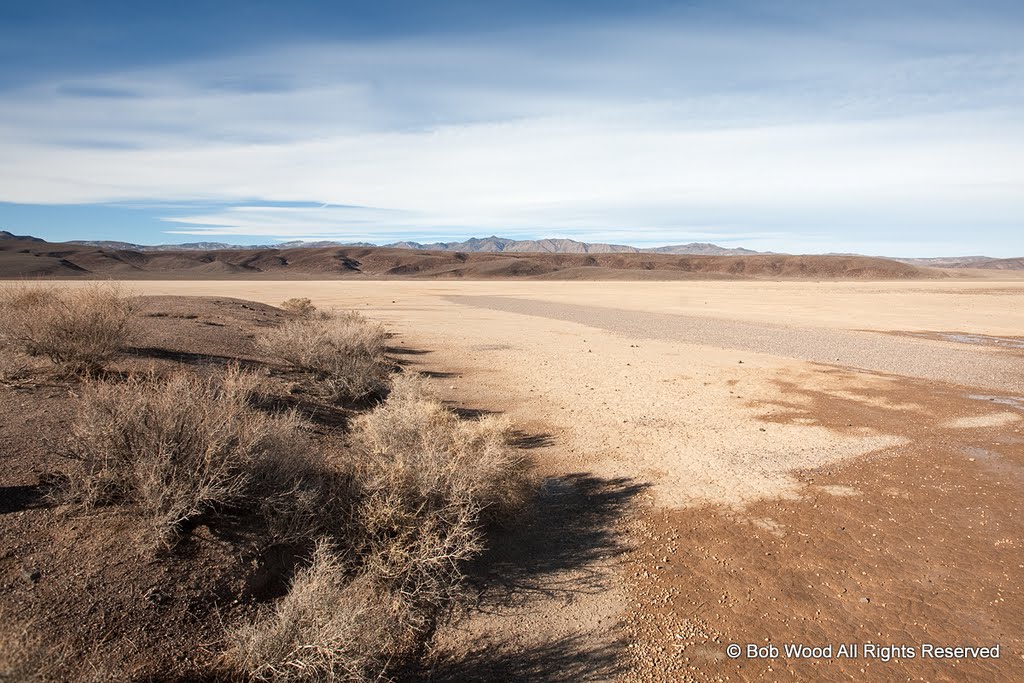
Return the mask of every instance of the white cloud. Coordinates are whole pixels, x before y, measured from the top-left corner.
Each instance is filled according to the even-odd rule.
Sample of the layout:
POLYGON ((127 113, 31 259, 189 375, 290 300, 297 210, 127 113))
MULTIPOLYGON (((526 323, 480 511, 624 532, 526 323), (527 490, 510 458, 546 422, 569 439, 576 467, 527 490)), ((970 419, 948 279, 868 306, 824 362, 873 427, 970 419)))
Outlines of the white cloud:
POLYGON ((4 180, 0 194, 5 200, 45 203, 56 198, 67 203, 151 198, 260 199, 359 205, 429 214, 438 222, 511 221, 518 216, 535 222, 548 212, 567 213, 642 206, 678 208, 729 203, 767 207, 904 199, 913 201, 994 200, 1018 198, 1024 188, 1024 123, 988 115, 962 114, 865 123, 860 122, 691 131, 647 122, 636 128, 598 120, 568 118, 457 126, 405 133, 373 133, 267 145, 223 144, 164 149, 78 149, 9 143, 0 170, 4 180))
POLYGON ((464 37, 445 45, 438 39, 282 48, 255 54, 42 84, 0 95, 0 202, 79 203, 136 200, 255 201, 248 205, 177 219, 169 231, 203 235, 334 236, 340 233, 370 240, 411 231, 457 234, 633 235, 632 242, 686 235, 783 237, 791 228, 850 231, 869 224, 1005 229, 1024 213, 1024 94, 1020 76, 1024 53, 999 29, 967 46, 953 26, 935 26, 932 41, 948 36, 951 50, 920 50, 893 42, 881 46, 821 32, 739 31, 631 25, 581 28, 574 33, 464 37), (260 208, 258 200, 360 205, 369 209, 260 208))

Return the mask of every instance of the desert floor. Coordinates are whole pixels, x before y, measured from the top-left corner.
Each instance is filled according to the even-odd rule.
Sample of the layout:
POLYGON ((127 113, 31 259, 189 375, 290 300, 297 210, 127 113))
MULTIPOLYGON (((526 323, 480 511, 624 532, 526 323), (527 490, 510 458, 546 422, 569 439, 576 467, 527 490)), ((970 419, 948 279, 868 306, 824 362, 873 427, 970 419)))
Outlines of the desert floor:
POLYGON ((531 441, 546 482, 534 522, 502 539, 483 563, 479 607, 442 639, 441 647, 507 652, 524 677, 551 680, 1024 680, 1024 514, 1024 279, 976 281, 844 282, 125 282, 126 289, 142 294, 213 295, 277 303, 289 297, 309 297, 319 307, 356 308, 395 330, 398 356, 430 376, 466 410, 507 413, 531 441), (864 657, 814 660, 727 658, 728 643, 836 645, 869 642, 885 645, 1002 646, 999 660, 864 657))

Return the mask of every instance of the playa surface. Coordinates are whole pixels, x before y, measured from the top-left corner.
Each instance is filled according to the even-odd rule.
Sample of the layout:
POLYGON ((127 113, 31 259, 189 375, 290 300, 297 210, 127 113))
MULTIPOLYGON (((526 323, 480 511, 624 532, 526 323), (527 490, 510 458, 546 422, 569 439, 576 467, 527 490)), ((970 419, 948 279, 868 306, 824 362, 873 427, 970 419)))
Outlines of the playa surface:
POLYGON ((1024 516, 1024 280, 1008 279, 880 282, 715 282, 153 281, 123 283, 138 294, 232 297, 275 304, 292 297, 308 297, 319 307, 359 310, 393 329, 395 355, 424 373, 464 412, 505 412, 533 445, 546 483, 533 523, 504 536, 480 566, 480 606, 441 639, 440 648, 478 655, 478 665, 540 680, 852 680, 870 674, 877 680, 1023 680, 1024 516), (729 659, 729 643, 834 645, 870 642, 886 645, 1001 646, 1000 659, 871 658, 729 659))

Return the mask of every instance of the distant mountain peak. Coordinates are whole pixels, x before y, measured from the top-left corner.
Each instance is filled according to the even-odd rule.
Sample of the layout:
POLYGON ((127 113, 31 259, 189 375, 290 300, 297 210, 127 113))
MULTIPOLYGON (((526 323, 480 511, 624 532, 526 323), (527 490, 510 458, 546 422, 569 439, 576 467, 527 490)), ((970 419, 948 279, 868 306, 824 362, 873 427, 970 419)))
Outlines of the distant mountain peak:
POLYGON ((0 239, 9 240, 18 240, 36 242, 44 242, 45 240, 36 237, 25 235, 16 235, 4 230, 0 230, 0 239))
POLYGON ((547 238, 535 240, 518 240, 493 236, 483 238, 470 238, 461 242, 439 242, 424 244, 413 242, 402 242, 385 245, 386 247, 438 251, 483 252, 552 253, 585 253, 589 254, 606 253, 662 253, 686 255, 749 255, 759 253, 751 250, 740 248, 729 248, 707 243, 691 243, 648 248, 641 248, 627 245, 604 243, 588 243, 566 238, 547 238))

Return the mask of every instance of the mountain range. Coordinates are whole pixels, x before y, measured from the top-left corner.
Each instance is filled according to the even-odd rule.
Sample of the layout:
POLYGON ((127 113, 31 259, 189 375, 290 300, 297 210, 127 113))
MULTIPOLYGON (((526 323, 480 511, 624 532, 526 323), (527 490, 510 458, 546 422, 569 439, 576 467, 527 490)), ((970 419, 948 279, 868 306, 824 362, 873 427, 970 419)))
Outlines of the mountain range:
MULTIPOLYGON (((174 244, 144 245, 121 241, 97 240, 76 240, 65 243, 82 247, 91 247, 108 251, 125 251, 141 253, 187 252, 287 251, 296 249, 353 248, 371 248, 461 254, 542 254, 565 255, 658 254, 688 256, 733 256, 784 255, 771 252, 759 252, 743 248, 728 248, 709 243, 692 243, 643 248, 619 244, 582 242, 563 238, 551 238, 535 240, 520 240, 492 236, 484 238, 471 238, 464 241, 422 243, 411 241, 403 241, 382 245, 365 242, 313 241, 300 240, 260 245, 239 245, 220 242, 198 242, 174 244)), ((966 256, 923 258, 881 257, 909 265, 928 268, 973 268, 991 270, 1024 270, 1024 257, 1002 258, 975 255, 966 256)), ((30 236, 19 236, 0 229, 0 239, 45 243, 42 239, 30 236)), ((834 254, 834 256, 859 256, 856 254, 834 254)))
POLYGON ((694 243, 645 248, 614 244, 581 242, 570 239, 517 240, 493 236, 485 238, 473 238, 460 242, 437 242, 425 244, 411 241, 404 241, 381 245, 364 242, 349 243, 336 241, 296 241, 259 245, 239 245, 216 242, 201 242, 177 244, 143 245, 126 242, 95 240, 76 240, 68 243, 111 249, 121 249, 144 252, 167 251, 195 251, 312 248, 337 247, 376 247, 430 251, 474 253, 546 253, 567 254, 654 253, 721 256, 726 255, 750 255, 761 253, 743 248, 728 248, 708 243, 694 243))
POLYGON ((199 244, 166 246, 158 249, 139 249, 122 242, 93 244, 51 243, 37 238, 0 232, 0 278, 231 279, 388 279, 399 278, 444 279, 672 280, 689 279, 911 279, 949 277, 944 271, 901 263, 890 259, 849 255, 798 255, 743 253, 749 250, 725 250, 725 254, 707 254, 715 245, 683 245, 667 249, 688 249, 703 253, 665 253, 665 249, 646 251, 624 246, 628 251, 610 251, 618 245, 593 245, 567 240, 544 240, 524 242, 494 238, 451 244, 406 245, 391 247, 311 244, 303 242, 298 246, 277 245, 249 248, 199 244))

